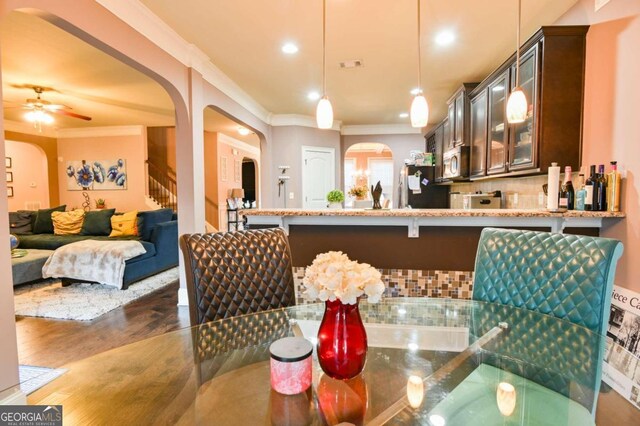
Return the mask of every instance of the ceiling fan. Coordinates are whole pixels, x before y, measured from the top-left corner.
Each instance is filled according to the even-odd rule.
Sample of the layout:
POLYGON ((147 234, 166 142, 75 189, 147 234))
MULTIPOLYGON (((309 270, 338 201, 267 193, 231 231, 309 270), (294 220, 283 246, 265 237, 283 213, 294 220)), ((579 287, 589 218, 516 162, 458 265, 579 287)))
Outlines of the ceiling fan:
POLYGON ((46 91, 54 91, 54 89, 40 86, 24 85, 20 86, 14 86, 20 88, 32 88, 36 94, 36 98, 27 99, 25 103, 18 106, 10 106, 4 108, 22 108, 28 111, 25 115, 25 119, 31 122, 38 123, 50 124, 53 122, 53 118, 47 113, 52 113, 71 117, 89 121, 93 118, 69 111, 73 108, 62 104, 55 104, 41 98, 42 93, 46 91))

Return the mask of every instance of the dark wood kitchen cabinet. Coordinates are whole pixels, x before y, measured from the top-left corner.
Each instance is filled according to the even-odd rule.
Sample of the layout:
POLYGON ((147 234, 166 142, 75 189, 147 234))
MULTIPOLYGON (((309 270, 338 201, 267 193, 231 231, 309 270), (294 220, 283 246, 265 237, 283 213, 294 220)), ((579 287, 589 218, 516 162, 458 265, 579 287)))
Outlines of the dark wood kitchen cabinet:
POLYGON ((434 154, 435 158, 435 172, 434 174, 436 183, 442 181, 443 171, 443 162, 444 140, 444 123, 441 123, 438 125, 425 135, 426 145, 425 152, 430 152, 434 154))
POLYGON ((587 26, 553 26, 540 28, 521 48, 520 85, 525 93, 528 103, 528 114, 524 123, 510 125, 506 121, 506 99, 516 85, 515 54, 493 72, 470 93, 470 110, 471 178, 541 174, 545 173, 553 161, 562 166, 571 166, 575 170, 579 169, 581 162, 582 129, 585 55, 587 26))
POLYGON ((451 97, 448 101, 448 113, 447 118, 449 125, 449 132, 445 139, 445 151, 452 149, 458 146, 469 146, 470 142, 469 129, 469 113, 470 109, 469 94, 479 83, 464 83, 451 97))

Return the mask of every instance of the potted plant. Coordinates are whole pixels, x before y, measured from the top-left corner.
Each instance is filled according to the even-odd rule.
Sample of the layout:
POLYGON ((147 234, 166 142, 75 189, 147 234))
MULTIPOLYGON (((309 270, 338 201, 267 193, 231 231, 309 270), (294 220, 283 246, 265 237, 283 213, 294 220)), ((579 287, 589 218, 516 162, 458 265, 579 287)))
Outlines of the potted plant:
POLYGON ((340 190, 331 190, 327 195, 327 201, 329 202, 329 206, 327 207, 334 209, 338 209, 342 208, 342 203, 344 200, 344 193, 340 190))
POLYGON ((106 200, 102 199, 103 198, 99 198, 95 200, 95 205, 96 209, 105 209, 106 207, 106 200))
POLYGON ((364 200, 366 197, 368 193, 368 188, 364 185, 359 185, 361 186, 356 185, 356 186, 351 187, 348 193, 349 196, 356 198, 356 200, 364 200))

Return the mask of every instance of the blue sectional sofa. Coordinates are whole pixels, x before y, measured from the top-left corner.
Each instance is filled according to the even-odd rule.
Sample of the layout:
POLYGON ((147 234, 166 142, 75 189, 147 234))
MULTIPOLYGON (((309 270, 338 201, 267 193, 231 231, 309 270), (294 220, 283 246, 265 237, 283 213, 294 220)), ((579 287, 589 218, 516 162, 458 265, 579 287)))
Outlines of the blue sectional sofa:
MULTIPOLYGON (((177 219, 171 209, 158 209, 160 210, 143 211, 138 213, 139 231, 139 237, 118 237, 114 238, 107 235, 89 235, 85 233, 80 235, 55 235, 51 233, 25 233, 13 232, 18 236, 20 243, 19 247, 25 249, 34 249, 53 250, 64 245, 77 241, 89 239, 99 240, 132 239, 139 241, 147 252, 126 261, 123 283, 123 289, 127 289, 130 284, 178 265, 178 255, 179 257, 177 219)), ((63 284, 67 284, 73 280, 63 279, 63 284)))

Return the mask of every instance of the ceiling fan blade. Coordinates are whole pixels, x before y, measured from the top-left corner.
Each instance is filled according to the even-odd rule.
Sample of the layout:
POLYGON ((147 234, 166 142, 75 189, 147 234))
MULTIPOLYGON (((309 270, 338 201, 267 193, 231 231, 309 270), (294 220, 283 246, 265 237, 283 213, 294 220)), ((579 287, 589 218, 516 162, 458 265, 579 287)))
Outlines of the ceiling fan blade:
POLYGON ((20 105, 16 105, 18 106, 3 106, 3 109, 20 109, 24 108, 20 105))
POLYGON ((51 112, 58 114, 67 116, 84 120, 89 121, 93 119, 90 117, 78 114, 77 114, 63 109, 61 110, 52 110, 51 112))
POLYGON ((71 110, 72 108, 68 106, 61 104, 47 104, 42 107, 46 110, 53 112, 61 110, 71 110))

